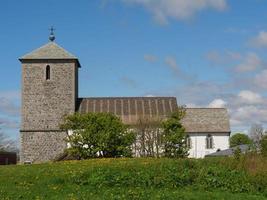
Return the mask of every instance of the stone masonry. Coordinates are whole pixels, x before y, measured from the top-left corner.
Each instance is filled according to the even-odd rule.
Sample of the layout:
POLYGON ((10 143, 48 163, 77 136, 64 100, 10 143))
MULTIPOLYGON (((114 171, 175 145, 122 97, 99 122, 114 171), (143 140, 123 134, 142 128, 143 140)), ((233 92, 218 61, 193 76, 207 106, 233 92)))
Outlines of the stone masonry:
POLYGON ((59 154, 63 152, 66 147, 67 147, 65 141, 64 143, 64 139, 66 136, 66 132, 52 131, 46 131, 48 132, 43 131, 41 132, 36 131, 28 132, 30 131, 26 132, 21 132, 21 142, 22 147, 21 152, 22 152, 21 157, 21 161, 22 163, 26 162, 30 162, 35 163, 53 160, 59 154))
POLYGON ((52 160, 58 155, 63 152, 66 147, 66 143, 64 139, 66 136, 66 132, 60 130, 60 125, 65 115, 67 115, 75 112, 76 106, 76 100, 78 96, 78 69, 79 65, 76 59, 55 58, 51 59, 28 59, 27 57, 20 59, 22 63, 22 95, 21 134, 21 162, 40 162, 52 160), (50 79, 46 81, 46 67, 50 66, 50 79))
MULTIPOLYGON (((22 65, 22 86, 21 135, 21 156, 20 158, 22 163, 29 162, 35 163, 53 160, 56 157, 63 152, 67 145, 64 139, 67 137, 67 132, 60 130, 60 124, 62 123, 64 116, 76 112, 84 113, 93 112, 110 112, 120 117, 125 124, 134 124, 140 119, 146 117, 159 119, 163 119, 170 115, 177 107, 177 102, 175 97, 125 97, 85 98, 78 98, 78 68, 81 67, 78 59, 54 42, 54 36, 52 35, 49 43, 26 55, 20 58, 22 65)), ((230 134, 229 119, 226 109, 187 109, 185 118, 183 123, 188 133, 225 133, 230 134)))

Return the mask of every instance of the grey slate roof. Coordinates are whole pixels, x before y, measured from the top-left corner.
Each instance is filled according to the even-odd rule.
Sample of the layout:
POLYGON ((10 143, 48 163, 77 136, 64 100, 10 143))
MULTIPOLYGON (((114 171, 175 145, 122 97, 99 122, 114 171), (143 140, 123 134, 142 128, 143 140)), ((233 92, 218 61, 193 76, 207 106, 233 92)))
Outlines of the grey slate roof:
POLYGON ((224 150, 209 154, 204 157, 213 157, 228 156, 233 156, 236 149, 239 148, 240 148, 241 152, 242 153, 246 153, 250 149, 249 145, 238 145, 238 146, 224 150))
POLYGON ((95 112, 109 112, 114 114, 120 117, 124 123, 129 124, 136 124, 139 119, 146 118, 165 118, 178 108, 177 107, 177 102, 175 97, 105 97, 101 98, 87 98, 79 99, 78 104, 79 104, 78 108, 78 112, 82 113, 95 112))
POLYGON ((49 60, 53 59, 58 60, 65 59, 63 60, 69 59, 73 60, 77 60, 79 66, 80 68, 80 65, 77 57, 67 51, 54 42, 49 42, 43 46, 21 57, 19 60, 33 60, 37 59, 42 60, 49 60))
MULTIPOLYGON (((174 111, 178 108, 177 102, 175 97, 105 97, 101 98, 82 98, 78 100, 78 106, 77 111, 81 113, 96 112, 109 112, 114 114, 120 117, 125 124, 133 125, 137 123, 139 119, 145 118, 154 119, 165 119, 174 111)), ((201 133, 214 132, 218 133, 222 132, 226 133, 230 132, 229 119, 226 109, 200 108, 201 109, 190 108, 186 108, 186 115, 183 120, 183 124, 187 132, 194 133, 201 133)))
POLYGON ((214 132, 218 133, 223 132, 229 132, 230 134, 230 126, 228 113, 226 108, 187 108, 186 111, 186 115, 183 120, 183 124, 186 129, 186 132, 192 133, 196 132, 201 133, 214 132))

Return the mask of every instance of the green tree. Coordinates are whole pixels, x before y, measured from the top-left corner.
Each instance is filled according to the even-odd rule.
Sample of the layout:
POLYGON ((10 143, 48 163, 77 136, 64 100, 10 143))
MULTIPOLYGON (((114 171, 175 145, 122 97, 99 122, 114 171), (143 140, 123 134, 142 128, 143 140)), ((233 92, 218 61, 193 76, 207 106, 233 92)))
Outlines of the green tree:
POLYGON ((158 117, 143 117, 138 119, 136 124, 135 125, 134 129, 136 133, 136 140, 133 147, 135 155, 142 157, 160 157, 162 153, 161 151, 162 149, 162 132, 160 124, 161 126, 162 119, 158 117))
POLYGON ((76 113, 65 117, 64 123, 61 126, 62 129, 67 130, 72 130, 72 134, 68 135, 67 141, 70 145, 70 147, 67 151, 73 155, 77 156, 83 159, 89 158, 104 157, 108 157, 131 156, 132 152, 131 146, 135 138, 133 133, 127 130, 127 127, 122 122, 119 118, 112 114, 108 113, 94 113, 82 114, 76 113))
POLYGON ((261 154, 265 157, 267 157, 267 135, 264 135, 261 140, 260 143, 261 150, 261 154))
POLYGON ((177 158, 183 158, 188 156, 188 150, 189 150, 186 144, 186 136, 185 129, 182 125, 181 121, 185 115, 186 111, 184 107, 180 107, 176 110, 178 111, 173 112, 169 119, 168 119, 162 123, 163 131, 164 154, 166 157, 177 158))
POLYGON ((230 147, 234 147, 240 145, 248 144, 252 144, 252 142, 250 138, 249 139, 248 135, 240 133, 236 133, 238 134, 233 134, 235 135, 231 136, 230 141, 230 147))

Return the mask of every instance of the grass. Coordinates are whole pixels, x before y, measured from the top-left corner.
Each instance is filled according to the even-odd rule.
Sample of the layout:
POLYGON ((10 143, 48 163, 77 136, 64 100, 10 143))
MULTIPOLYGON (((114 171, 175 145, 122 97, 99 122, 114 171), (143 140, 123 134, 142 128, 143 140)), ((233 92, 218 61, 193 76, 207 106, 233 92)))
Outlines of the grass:
POLYGON ((177 199, 201 199, 225 199, 229 200, 248 199, 256 200, 267 199, 267 159, 255 157, 244 158, 237 162, 233 158, 217 159, 213 158, 200 160, 187 159, 183 160, 161 159, 97 159, 81 161, 75 161, 52 163, 29 165, 5 166, 0 166, 0 199, 69 199, 177 199))

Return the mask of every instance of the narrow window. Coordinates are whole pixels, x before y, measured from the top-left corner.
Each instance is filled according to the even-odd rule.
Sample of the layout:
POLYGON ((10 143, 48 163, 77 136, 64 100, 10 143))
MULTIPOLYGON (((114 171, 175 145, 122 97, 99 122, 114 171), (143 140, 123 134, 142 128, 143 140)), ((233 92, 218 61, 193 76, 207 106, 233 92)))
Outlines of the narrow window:
POLYGON ((191 149, 192 144, 191 146, 191 140, 190 136, 187 135, 186 138, 186 144, 187 148, 191 149))
POLYGON ((208 136, 207 134, 206 141, 206 149, 212 149, 213 147, 213 137, 209 134, 208 136))
POLYGON ((46 80, 50 80, 50 66, 48 64, 46 67, 46 80))

